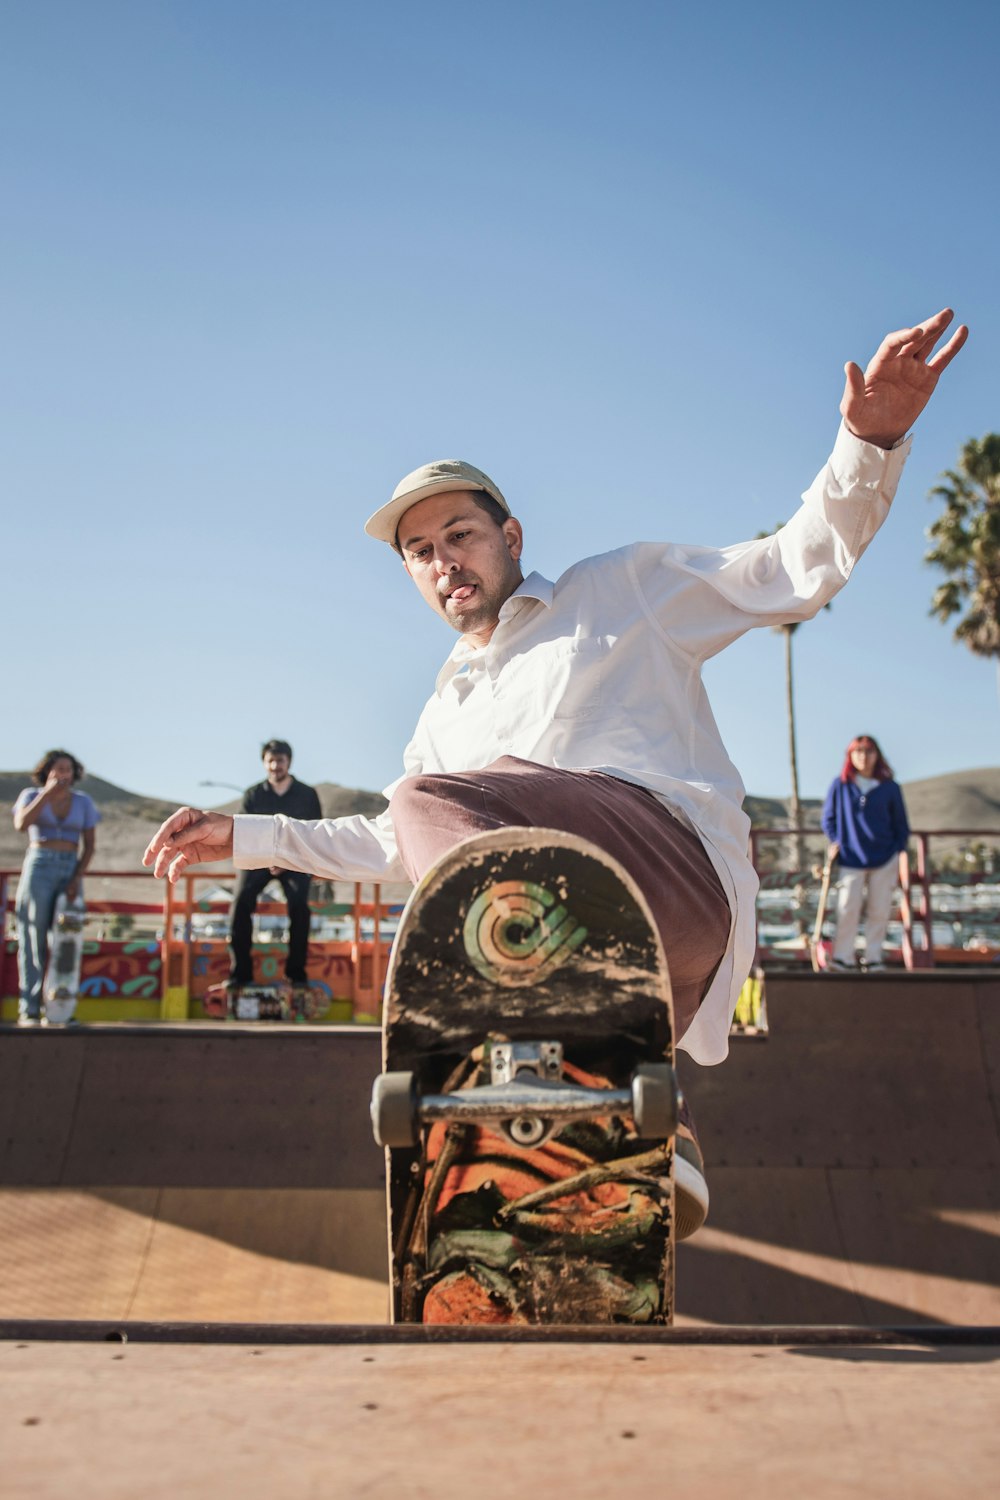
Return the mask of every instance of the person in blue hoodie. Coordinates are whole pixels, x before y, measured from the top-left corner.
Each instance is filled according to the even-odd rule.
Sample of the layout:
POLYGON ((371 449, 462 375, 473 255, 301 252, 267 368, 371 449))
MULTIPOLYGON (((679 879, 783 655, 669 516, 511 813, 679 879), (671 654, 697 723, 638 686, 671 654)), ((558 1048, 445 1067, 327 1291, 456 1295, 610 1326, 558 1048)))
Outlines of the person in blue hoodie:
POLYGON ((832 962, 834 972, 856 969, 855 947, 862 906, 867 891, 864 968, 869 973, 884 970, 883 948, 899 867, 899 855, 907 848, 909 826, 902 792, 876 741, 869 735, 859 735, 849 744, 841 771, 828 790, 822 814, 822 828, 831 844, 830 855, 839 859, 840 873, 837 898, 837 920, 832 962))

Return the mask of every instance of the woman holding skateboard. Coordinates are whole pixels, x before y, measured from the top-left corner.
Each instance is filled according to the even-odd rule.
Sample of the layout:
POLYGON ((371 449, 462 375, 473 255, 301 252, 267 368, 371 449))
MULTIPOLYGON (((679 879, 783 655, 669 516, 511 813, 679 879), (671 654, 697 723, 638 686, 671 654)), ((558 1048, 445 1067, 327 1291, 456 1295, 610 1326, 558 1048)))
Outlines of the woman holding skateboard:
POLYGON ((841 771, 829 788, 822 813, 822 827, 831 844, 829 858, 839 860, 840 872, 837 896, 837 918, 832 963, 833 971, 854 971, 856 938, 867 888, 864 968, 869 973, 883 970, 882 951, 898 874, 899 856, 908 847, 909 827, 903 795, 875 739, 861 734, 849 743, 841 771))
POLYGON ((73 786, 83 776, 84 766, 66 750, 56 749, 47 751, 31 774, 34 785, 21 791, 12 810, 15 828, 28 833, 29 845, 20 876, 16 907, 20 991, 18 1025, 36 1026, 42 1023, 42 995, 49 934, 57 897, 64 891, 71 902, 82 895, 82 875, 93 858, 96 825, 101 815, 91 797, 73 786))

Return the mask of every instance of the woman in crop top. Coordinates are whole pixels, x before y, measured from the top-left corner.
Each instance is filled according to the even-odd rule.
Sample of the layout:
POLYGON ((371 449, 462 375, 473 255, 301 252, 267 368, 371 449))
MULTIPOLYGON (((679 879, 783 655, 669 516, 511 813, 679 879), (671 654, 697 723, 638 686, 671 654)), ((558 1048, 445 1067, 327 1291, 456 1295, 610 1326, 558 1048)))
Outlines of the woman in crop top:
POLYGON ((22 1025, 39 1025, 42 1018, 42 991, 50 926, 57 896, 64 890, 71 901, 82 894, 82 875, 94 856, 95 828, 100 816, 92 798, 73 787, 83 774, 83 765, 67 751, 57 749, 46 752, 32 774, 33 786, 23 790, 15 801, 13 816, 16 829, 28 832, 29 846, 21 871, 16 906, 20 990, 18 1022, 22 1025))

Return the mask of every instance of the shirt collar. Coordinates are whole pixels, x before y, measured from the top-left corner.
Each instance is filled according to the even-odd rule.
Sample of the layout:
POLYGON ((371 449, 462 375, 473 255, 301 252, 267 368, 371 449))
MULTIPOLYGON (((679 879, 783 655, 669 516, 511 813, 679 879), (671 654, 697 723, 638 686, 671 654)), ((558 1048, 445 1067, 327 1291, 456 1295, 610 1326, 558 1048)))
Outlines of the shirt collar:
MULTIPOLYGON (((532 571, 502 605, 499 611, 499 621, 503 622, 513 618, 533 599, 547 608, 551 607, 554 595, 554 584, 536 571, 532 571)), ((486 648, 469 645, 463 638, 459 638, 438 674, 435 685, 436 692, 440 694, 451 679, 466 666, 482 660, 486 648)))
POLYGON ((536 571, 532 571, 522 582, 501 608, 499 613, 501 621, 517 611, 524 606, 514 601, 529 599, 537 600, 547 607, 551 607, 554 594, 554 584, 536 571))

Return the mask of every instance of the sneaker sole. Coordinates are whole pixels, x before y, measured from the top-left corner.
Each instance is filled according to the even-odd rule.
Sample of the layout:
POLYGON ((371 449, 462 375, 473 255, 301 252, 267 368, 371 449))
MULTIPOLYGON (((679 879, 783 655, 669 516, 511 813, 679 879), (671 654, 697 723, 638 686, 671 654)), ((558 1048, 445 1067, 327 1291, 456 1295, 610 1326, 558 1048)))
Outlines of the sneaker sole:
POLYGON ((679 1151, 675 1150, 674 1162, 675 1170, 675 1236, 678 1241, 689 1238, 701 1228, 707 1217, 710 1199, 707 1181, 698 1167, 686 1159, 679 1151))

